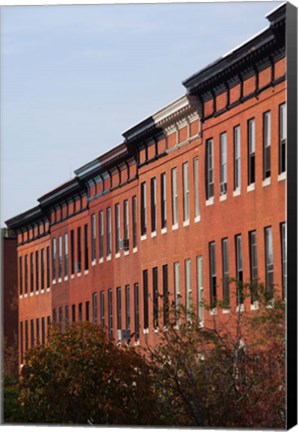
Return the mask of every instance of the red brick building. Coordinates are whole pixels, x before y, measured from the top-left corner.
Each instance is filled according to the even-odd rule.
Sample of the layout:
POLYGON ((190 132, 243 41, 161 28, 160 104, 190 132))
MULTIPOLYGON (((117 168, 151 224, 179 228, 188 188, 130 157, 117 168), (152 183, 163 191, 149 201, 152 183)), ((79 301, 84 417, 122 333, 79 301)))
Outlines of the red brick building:
POLYGON ((44 342, 49 324, 53 321, 65 325, 71 322, 89 320, 107 328, 108 335, 116 340, 131 338, 132 343, 155 342, 167 318, 157 313, 166 299, 197 306, 200 320, 204 323, 212 314, 229 314, 232 308, 258 309, 256 298, 243 299, 239 293, 233 293, 227 279, 233 277, 243 281, 258 279, 264 283, 269 297, 273 295, 273 287, 284 293, 287 278, 286 263, 286 105, 285 4, 268 15, 269 26, 259 34, 184 81, 185 95, 123 133, 124 141, 113 149, 75 171, 74 178, 38 199, 36 207, 7 221, 7 225, 16 232, 18 259, 20 363, 24 362, 25 351, 34 344, 44 342), (224 300, 227 307, 223 310, 216 308, 216 300, 224 300), (201 305, 202 300, 212 305, 211 311, 206 311, 201 305))

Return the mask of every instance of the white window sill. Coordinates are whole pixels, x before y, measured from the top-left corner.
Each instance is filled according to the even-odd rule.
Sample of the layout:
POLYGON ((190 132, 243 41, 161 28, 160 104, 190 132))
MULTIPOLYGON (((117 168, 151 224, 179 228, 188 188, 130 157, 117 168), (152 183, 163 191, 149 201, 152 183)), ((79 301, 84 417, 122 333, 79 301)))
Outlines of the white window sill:
POLYGON ((147 239, 147 235, 146 234, 141 236, 141 241, 143 241, 147 239))
POLYGON ((42 294, 44 294, 44 289, 43 289, 39 292, 42 294))
POLYGON ((227 194, 223 194, 225 195, 220 195, 219 201, 220 200, 221 201, 223 201, 227 200, 227 194))
POLYGON ((154 328, 154 333, 158 333, 159 331, 159 329, 158 328, 154 328))
POLYGON ((92 261, 92 266, 95 266, 96 264, 96 259, 92 261))
POLYGON ((247 192, 250 192, 255 190, 255 183, 253 183, 247 186, 247 192))
POLYGON ((84 273, 84 275, 88 275, 89 274, 89 270, 85 270, 84 273))
POLYGON ((166 227, 161 229, 161 234, 163 234, 167 233, 167 228, 166 227))
POLYGON ((68 276, 65 276, 64 279, 64 281, 68 281, 68 276))
POLYGON ((204 327, 204 321, 201 320, 199 323, 199 327, 202 328, 204 327))
POLYGON ((134 346, 139 346, 140 345, 140 341, 138 340, 134 342, 134 346))
POLYGON ((26 292, 24 295, 24 298, 27 298, 28 296, 28 294, 26 292))
POLYGON ((157 235, 156 231, 152 232, 151 233, 151 238, 153 238, 157 236, 157 235))
POLYGON ((212 197, 207 200, 206 201, 206 206, 209 206, 214 204, 214 197, 212 197))
POLYGON ((71 279, 74 279, 75 275, 73 273, 71 276, 71 279))
POLYGON ((46 292, 50 292, 50 288, 48 288, 47 287, 46 292))
POLYGON ((99 260, 99 263, 103 263, 104 262, 104 258, 102 256, 99 260))
POLYGON ((138 250, 138 248, 136 247, 134 248, 133 249, 133 253, 136 253, 138 250))
POLYGON ((117 252, 115 255, 116 260, 117 259, 120 258, 120 252, 117 252))
POLYGON ((125 256, 129 255, 129 251, 124 251, 124 256, 125 256))
POLYGON ((149 333, 149 329, 147 328, 145 329, 143 329, 143 334, 148 334, 149 333))
POLYGON ((286 172, 283 172, 279 174, 278 177, 278 181, 282 181, 286 180, 286 172))
POLYGON ((53 285, 57 284, 56 283, 56 279, 53 279, 52 282, 53 285))
POLYGON ((271 183, 271 177, 267 177, 269 178, 264 179, 262 183, 262 186, 265 187, 269 186, 271 183))
POLYGON ((78 274, 77 272, 77 277, 81 277, 81 272, 79 272, 78 274))
POLYGON ((236 312, 244 312, 245 308, 244 309, 244 304, 239 304, 241 305, 236 306, 236 312))
POLYGON ((110 261, 111 259, 111 254, 107 256, 107 261, 110 261))
POLYGON ((30 296, 31 298, 34 294, 34 292, 30 292, 30 296))
POLYGON ((19 294, 19 299, 22 299, 23 297, 22 293, 20 296, 19 294))
POLYGON ((234 190, 233 193, 233 197, 238 196, 241 194, 241 190, 242 189, 238 188, 234 190))
POLYGON ((230 309, 224 308, 226 309, 222 309, 222 313, 225 314, 226 314, 230 313, 230 309))
POLYGON ((197 223, 201 221, 201 218, 199 214, 198 217, 197 215, 194 219, 194 222, 197 223))
POLYGON ((62 278, 58 278, 58 283, 61 283, 62 282, 62 278))
POLYGON ((217 308, 216 307, 210 310, 210 315, 212 316, 217 315, 217 308))
POLYGON ((190 224, 189 218, 188 220, 184 221, 183 223, 183 227, 189 226, 190 224))
POLYGON ((172 230, 177 230, 179 226, 177 222, 176 224, 172 225, 172 230))
POLYGON ((258 310, 259 308, 259 303, 260 302, 256 301, 254 303, 250 305, 250 310, 255 311, 253 310, 258 310))

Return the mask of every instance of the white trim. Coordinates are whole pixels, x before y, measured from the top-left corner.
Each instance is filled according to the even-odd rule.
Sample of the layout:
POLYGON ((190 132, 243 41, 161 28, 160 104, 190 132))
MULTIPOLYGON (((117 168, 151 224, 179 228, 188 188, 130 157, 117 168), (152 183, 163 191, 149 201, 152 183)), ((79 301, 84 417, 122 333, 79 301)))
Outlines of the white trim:
POLYGON ((194 218, 194 222, 197 223, 201 221, 201 216, 199 215, 194 218))
POLYGON ((158 328, 154 328, 154 333, 158 333, 159 331, 159 329, 158 328))
POLYGON ((138 251, 138 247, 134 247, 136 248, 133 248, 133 253, 136 253, 138 251))
POLYGON ((42 294, 44 294, 44 289, 43 289, 39 292, 42 294))
POLYGON ((223 310, 222 308, 222 313, 225 314, 231 313, 229 312, 232 310, 225 308, 223 310))
POLYGON ((278 181, 282 181, 286 180, 286 176, 287 178, 286 173, 287 172, 283 172, 279 174, 278 177, 278 181))
POLYGON ((62 282, 62 278, 58 278, 58 283, 61 283, 62 282))
POLYGON ((240 305, 236 306, 236 312, 240 312, 238 311, 243 312, 244 312, 245 308, 244 309, 244 305, 242 302, 240 305))
POLYGON ((222 201, 228 200, 227 199, 227 194, 223 194, 222 196, 221 194, 219 200, 222 201))
POLYGON ((81 272, 78 272, 77 275, 77 277, 81 277, 81 272))
POLYGON ((157 236, 156 230, 153 232, 151 232, 151 238, 153 238, 157 236))
POLYGON ((23 294, 20 294, 19 297, 21 299, 23 299, 23 294))
POLYGON ((96 264, 96 260, 95 258, 92 262, 92 266, 95 266, 96 264))
POLYGON ((74 279, 75 275, 73 274, 71 274, 71 279, 74 279))
POLYGON ((271 183, 271 177, 269 177, 267 178, 262 181, 262 186, 265 187, 269 186, 271 183))
POLYGON ((51 290, 49 286, 46 290, 46 292, 51 292, 49 291, 51 290))
POLYGON ((117 259, 120 258, 120 252, 117 252, 115 255, 116 260, 117 259))
POLYGON ((145 328, 147 329, 143 329, 143 334, 148 334, 149 332, 149 328, 145 328))
POLYGON ((189 220, 185 220, 183 223, 183 227, 189 226, 190 224, 190 220, 188 219, 189 220))
POLYGON ((177 223, 173 225, 172 226, 172 230, 177 230, 179 228, 179 224, 177 223))
POLYGON ((84 275, 88 275, 89 274, 89 270, 87 269, 88 270, 84 270, 84 275))
POLYGON ((129 254, 129 249, 128 251, 124 251, 124 256, 130 255, 129 254))
POLYGON ((104 261, 104 257, 100 257, 102 258, 99 258, 99 263, 103 263, 104 261))
POLYGON ((34 294, 34 292, 30 292, 30 296, 31 298, 34 294))
POLYGON ((107 256, 107 261, 110 261, 111 259, 111 254, 107 256))
POLYGON ((250 192, 255 190, 255 183, 252 183, 248 185, 247 188, 247 192, 250 192))
POLYGON ((167 233, 167 227, 161 229, 161 234, 163 234, 167 233))
POLYGON ((141 236, 141 241, 143 241, 147 239, 147 234, 145 234, 141 236))
POLYGON ((214 197, 215 196, 211 197, 207 200, 206 201, 206 206, 209 206, 214 204, 214 197))
POLYGON ((138 340, 134 342, 134 346, 139 346, 140 345, 140 341, 138 340))
POLYGON ((241 188, 240 187, 236 188, 233 192, 233 197, 239 196, 241 193, 241 188))
POLYGON ((210 311, 210 315, 212 316, 217 315, 217 308, 215 307, 216 308, 212 308, 210 311))
POLYGON ((258 310, 259 308, 259 303, 258 301, 254 301, 253 304, 250 305, 250 310, 258 310))
POLYGON ((56 279, 53 279, 52 282, 53 285, 56 284, 56 279))
POLYGON ((65 276, 64 279, 64 281, 68 281, 68 276, 65 276))
POLYGON ((28 293, 25 293, 24 296, 24 298, 27 298, 28 297, 28 293))

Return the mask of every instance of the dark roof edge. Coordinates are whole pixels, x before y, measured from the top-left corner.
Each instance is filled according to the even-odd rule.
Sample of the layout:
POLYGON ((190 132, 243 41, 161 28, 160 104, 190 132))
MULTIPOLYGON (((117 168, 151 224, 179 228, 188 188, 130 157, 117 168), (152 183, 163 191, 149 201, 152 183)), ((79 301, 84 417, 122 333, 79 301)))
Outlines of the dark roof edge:
POLYGON ((28 224, 32 223, 43 216, 42 211, 40 206, 36 206, 6 221, 5 222, 8 228, 12 229, 16 229, 28 224))

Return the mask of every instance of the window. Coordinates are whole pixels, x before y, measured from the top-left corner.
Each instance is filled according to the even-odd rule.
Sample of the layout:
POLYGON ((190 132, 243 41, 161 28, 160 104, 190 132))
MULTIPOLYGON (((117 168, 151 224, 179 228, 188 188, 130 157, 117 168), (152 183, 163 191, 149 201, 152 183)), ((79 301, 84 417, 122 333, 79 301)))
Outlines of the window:
POLYGON ((209 253, 210 273, 210 300, 211 308, 216 308, 217 298, 216 275, 216 263, 215 246, 215 242, 210 242, 209 245, 209 253))
POLYGON ((162 229, 166 228, 167 224, 167 218, 166 199, 166 173, 162 173, 161 176, 161 227, 162 229))
POLYGON ((29 341, 28 326, 28 322, 26 319, 25 324, 25 350, 27 353, 29 346, 29 341))
POLYGON ((193 172, 194 192, 194 213, 195 219, 199 218, 200 214, 199 199, 199 160, 196 156, 193 161, 193 172))
POLYGON ((116 291, 117 299, 116 297, 117 305, 117 330, 121 331, 122 327, 122 310, 121 293, 121 287, 118 287, 116 291))
POLYGON ((242 255, 242 239, 241 235, 236 235, 235 239, 236 247, 236 270, 237 290, 237 305, 243 304, 244 302, 243 287, 243 276, 242 255))
POLYGON ((133 229, 133 248, 137 247, 137 197, 135 196, 133 196, 132 201, 132 215, 133 221, 132 219, 133 229))
POLYGON ((31 338, 31 342, 30 344, 31 348, 34 347, 34 321, 32 318, 30 321, 30 330, 31 338))
POLYGON ((111 254, 112 248, 111 228, 111 208, 107 208, 106 213, 107 227, 106 225, 107 235, 107 254, 108 258, 111 254))
POLYGON ((112 294, 112 289, 109 289, 108 292, 108 328, 109 338, 112 339, 113 337, 113 311, 112 294))
POLYGON ((152 270, 153 290, 153 327, 156 328, 158 327, 158 268, 156 267, 155 266, 152 270))
POLYGON ((175 301, 176 309, 179 315, 180 304, 181 302, 180 287, 180 264, 179 262, 175 262, 174 265, 174 279, 175 297, 175 301))
POLYGON ((236 126, 234 129, 234 190, 240 189, 241 185, 241 151, 240 130, 240 126, 236 126))
POLYGON ((85 304, 85 319, 86 321, 90 321, 90 303, 88 300, 85 304))
POLYGON ((257 294, 258 276, 257 255, 257 248, 256 231, 253 231, 249 232, 249 241, 250 263, 250 268, 251 290, 251 303, 253 304, 257 299, 257 294))
POLYGON ((36 342, 38 346, 40 343, 40 327, 39 318, 37 318, 36 321, 36 342))
POLYGON ((285 298, 285 295, 287 287, 287 241, 286 222, 282 223, 280 227, 281 239, 281 246, 282 266, 282 280, 283 298, 285 298))
POLYGON ((274 299, 273 298, 273 284, 274 278, 273 257, 273 250, 272 233, 272 229, 271 227, 267 227, 266 229, 265 227, 265 257, 266 279, 266 295, 268 300, 274 299))
POLYGON ((20 322, 20 356, 21 364, 23 364, 24 356, 24 346, 23 329, 23 322, 20 322))
POLYGON ((76 305, 72 305, 72 322, 75 323, 76 321, 76 305))
POLYGON ((169 318, 169 301, 168 282, 168 267, 167 265, 163 265, 162 269, 163 287, 163 324, 165 328, 168 324, 169 318))
POLYGON ((77 230, 77 272, 81 273, 81 227, 78 227, 77 230))
POLYGON ((92 244, 91 257, 93 263, 96 259, 96 215, 94 214, 92 214, 91 219, 91 232, 92 244))
POLYGON ((151 232, 155 232, 156 230, 156 178, 152 178, 150 182, 151 188, 151 232))
POLYGON ((189 202, 189 167, 188 163, 184 163, 182 167, 183 173, 183 221, 185 222, 189 222, 190 215, 189 202))
POLYGON ((100 211, 99 214, 99 258, 102 259, 103 259, 104 255, 104 218, 103 211, 100 211))
POLYGON ((248 185, 256 183, 255 182, 255 119, 252 119, 248 120, 248 185))
POLYGON ((280 174, 286 171, 286 149, 287 129, 286 106, 286 104, 284 103, 279 106, 279 174, 280 174))
POLYGON ((148 329, 148 321, 149 323, 148 317, 149 319, 148 313, 149 315, 148 306, 148 270, 144 270, 143 273, 143 294, 144 318, 144 329, 148 329))
POLYGON ((61 307, 59 307, 59 326, 60 330, 62 329, 63 317, 63 308, 61 307))
POLYGON ((224 196, 227 192, 227 134, 223 132, 220 136, 220 194, 224 196))
POLYGON ((69 234, 65 233, 64 238, 64 276, 67 277, 68 275, 68 235, 69 234))
POLYGON ((177 225, 178 223, 178 196, 177 177, 177 168, 173 168, 171 171, 172 187, 172 225, 177 225))
POLYGON ((213 140, 209 138, 206 142, 206 194, 207 200, 213 197, 214 195, 214 157, 213 140))
POLYGON ((84 227, 84 265, 85 265, 84 269, 86 272, 89 268, 89 247, 88 230, 88 224, 85 224, 84 227))
POLYGON ((34 263, 33 258, 34 260, 34 254, 32 253, 30 253, 30 292, 33 293, 34 291, 34 263))
POLYGON ((41 319, 41 334, 42 339, 41 341, 43 345, 45 342, 45 319, 43 316, 41 319))
POLYGON ((68 326, 69 324, 69 306, 67 306, 69 305, 65 306, 65 325, 68 326))
POLYGON ((98 315, 97 314, 98 309, 97 302, 97 293, 95 293, 97 292, 93 293, 92 298, 92 302, 93 318, 93 323, 96 324, 97 324, 98 315))
POLYGON ((23 293, 23 257, 21 257, 23 256, 19 257, 19 292, 21 296, 23 293))
POLYGON ((146 184, 144 181, 141 185, 141 236, 142 236, 146 235, 147 229, 146 210, 146 184))
POLYGON ((56 280, 56 240, 54 237, 52 240, 52 277, 54 283, 56 280))
POLYGON ((61 279, 62 277, 62 236, 59 236, 58 241, 58 278, 61 279))
POLYGON ((50 328, 51 324, 51 320, 50 316, 47 316, 47 334, 49 337, 50 328))
POLYGON ((39 291, 39 251, 36 251, 35 254, 35 277, 36 291, 39 291))
POLYGON ((118 202, 115 206, 115 252, 116 254, 120 252, 120 206, 118 202))
POLYGON ((125 312, 126 314, 125 318, 126 330, 130 330, 130 287, 131 286, 127 285, 125 287, 125 312))
POLYGON ((47 288, 50 288, 50 250, 49 245, 46 250, 47 269, 47 288))
POLYGON ((44 249, 41 249, 41 290, 44 290, 44 286, 45 284, 44 285, 45 280, 44 282, 45 276, 45 264, 44 249))
POLYGON ((185 276, 186 296, 186 309, 188 314, 190 314, 192 305, 192 294, 191 275, 191 261, 190 259, 186 259, 185 262, 185 276))
POLYGON ((83 318, 83 308, 82 303, 79 303, 78 306, 78 318, 79 322, 82 322, 83 318))
POLYGON ((74 248, 74 230, 71 230, 70 236, 71 248, 71 274, 73 275, 75 271, 75 265, 74 248))
POLYGON ((198 299, 198 317, 200 322, 203 323, 204 319, 204 297, 203 292, 204 294, 203 281, 203 261, 202 256, 197 256, 196 258, 197 272, 197 279, 198 299))
POLYGON ((271 114, 269 110, 268 112, 264 113, 263 116, 263 170, 264 168, 263 175, 263 179, 270 177, 271 173, 271 162, 270 158, 271 140, 271 114))
POLYGON ((123 225, 124 239, 127 240, 129 239, 129 205, 128 200, 124 200, 123 215, 123 225))
POLYGON ((223 298, 224 308, 228 308, 230 303, 229 282, 229 268, 228 247, 228 240, 229 239, 226 238, 222 239, 222 261, 223 281, 223 298))
POLYGON ((102 329, 104 329, 105 325, 105 308, 104 295, 104 291, 101 291, 100 294, 100 324, 102 329))
POLYGON ((139 329, 140 325, 139 318, 139 287, 138 283, 135 283, 134 286, 134 314, 135 332, 135 340, 138 340, 139 338, 139 329))
POLYGON ((25 294, 28 294, 28 255, 25 255, 25 294))

